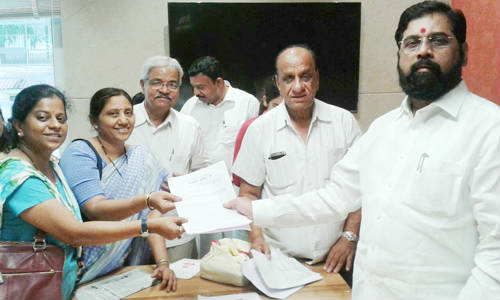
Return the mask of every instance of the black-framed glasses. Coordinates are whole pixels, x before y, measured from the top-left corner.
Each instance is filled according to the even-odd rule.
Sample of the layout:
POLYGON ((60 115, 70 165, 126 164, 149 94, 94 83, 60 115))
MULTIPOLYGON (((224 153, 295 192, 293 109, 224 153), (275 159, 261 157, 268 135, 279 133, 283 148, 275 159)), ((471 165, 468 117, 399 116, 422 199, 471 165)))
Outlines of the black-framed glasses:
POLYGON ((455 37, 442 33, 437 33, 435 34, 431 34, 427 36, 411 36, 407 37, 398 43, 403 51, 407 54, 414 54, 419 51, 424 43, 424 40, 427 40, 428 45, 434 50, 441 50, 450 47, 451 41, 455 37))

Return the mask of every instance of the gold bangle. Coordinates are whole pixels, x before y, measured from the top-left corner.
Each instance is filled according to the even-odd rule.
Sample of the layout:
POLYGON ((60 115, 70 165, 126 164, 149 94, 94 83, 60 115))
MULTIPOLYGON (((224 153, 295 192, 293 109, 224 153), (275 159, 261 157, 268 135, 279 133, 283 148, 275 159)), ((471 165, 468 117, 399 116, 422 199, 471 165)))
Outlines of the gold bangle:
POLYGON ((151 206, 150 201, 151 196, 152 192, 148 193, 145 200, 146 204, 146 205, 150 210, 154 210, 155 208, 151 206))

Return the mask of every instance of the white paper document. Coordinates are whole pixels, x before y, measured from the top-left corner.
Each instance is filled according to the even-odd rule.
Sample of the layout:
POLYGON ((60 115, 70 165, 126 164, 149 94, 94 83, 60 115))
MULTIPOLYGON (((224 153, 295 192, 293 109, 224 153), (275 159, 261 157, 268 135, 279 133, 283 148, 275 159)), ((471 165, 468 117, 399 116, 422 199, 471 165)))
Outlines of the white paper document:
POLYGON ((151 276, 151 274, 141 269, 138 268, 133 270, 114 276, 104 280, 80 287, 75 292, 75 297, 80 300, 91 299, 110 300, 123 298, 142 290, 151 287, 154 280, 151 276))
POLYGON ((271 259, 268 260, 260 251, 251 250, 256 265, 260 275, 267 286, 274 289, 285 289, 304 285, 322 279, 321 275, 308 269, 295 259, 284 254, 277 248, 271 247, 271 259))
POLYGON ((193 277, 200 272, 200 268, 201 260, 197 259, 189 259, 185 258, 170 264, 170 268, 175 274, 178 279, 189 279, 193 277))
POLYGON ((287 289, 273 289, 268 287, 265 283, 260 275, 256 265, 254 258, 246 261, 241 264, 241 269, 242 273, 256 288, 269 297, 281 299, 284 299, 301 289, 303 286, 296 287, 287 289))
POLYGON ((188 219, 188 222, 183 225, 188 234, 196 234, 227 231, 244 229, 249 231, 251 220, 233 210, 224 208, 222 204, 237 197, 236 196, 224 162, 221 161, 205 168, 182 176, 169 178, 168 182, 171 193, 182 197, 182 201, 175 203, 178 215, 188 219))
POLYGON ((260 296, 256 293, 241 293, 239 294, 234 294, 215 296, 206 296, 198 295, 198 300, 260 300, 260 296))

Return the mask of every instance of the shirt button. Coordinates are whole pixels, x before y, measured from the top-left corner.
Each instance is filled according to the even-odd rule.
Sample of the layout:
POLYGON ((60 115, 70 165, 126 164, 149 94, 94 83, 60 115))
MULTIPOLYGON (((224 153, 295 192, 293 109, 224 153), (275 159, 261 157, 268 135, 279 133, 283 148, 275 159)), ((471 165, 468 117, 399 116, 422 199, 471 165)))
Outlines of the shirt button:
POLYGON ((382 218, 382 216, 377 216, 377 220, 381 220, 382 218))

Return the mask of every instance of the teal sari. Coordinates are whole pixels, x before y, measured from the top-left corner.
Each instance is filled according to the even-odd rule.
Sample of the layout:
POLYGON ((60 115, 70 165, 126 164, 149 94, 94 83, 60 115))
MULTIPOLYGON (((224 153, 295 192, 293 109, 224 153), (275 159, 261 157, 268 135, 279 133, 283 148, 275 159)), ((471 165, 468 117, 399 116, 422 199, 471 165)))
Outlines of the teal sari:
MULTIPOLYGON (((38 229, 20 219, 19 217, 13 215, 11 210, 6 210, 16 205, 16 203, 6 203, 15 192, 30 178, 36 178, 40 180, 46 190, 39 192, 44 193, 48 192, 54 198, 64 207, 75 216, 76 220, 82 221, 78 204, 61 171, 55 159, 51 159, 51 164, 58 178, 57 186, 53 183, 42 173, 36 169, 30 164, 18 158, 8 157, 0 160, 0 220, 1 228, 0 239, 14 241, 32 241, 34 235, 38 229), (3 218, 4 210, 7 212, 3 218)), ((73 248, 47 234, 46 239, 48 243, 56 245, 64 249, 66 257, 63 273, 63 295, 64 299, 69 299, 76 283, 78 270, 77 261, 81 253, 81 247, 73 248)), ((35 206, 41 202, 34 199, 30 205, 35 206)), ((26 202, 30 202, 30 198, 28 196, 26 202)))

